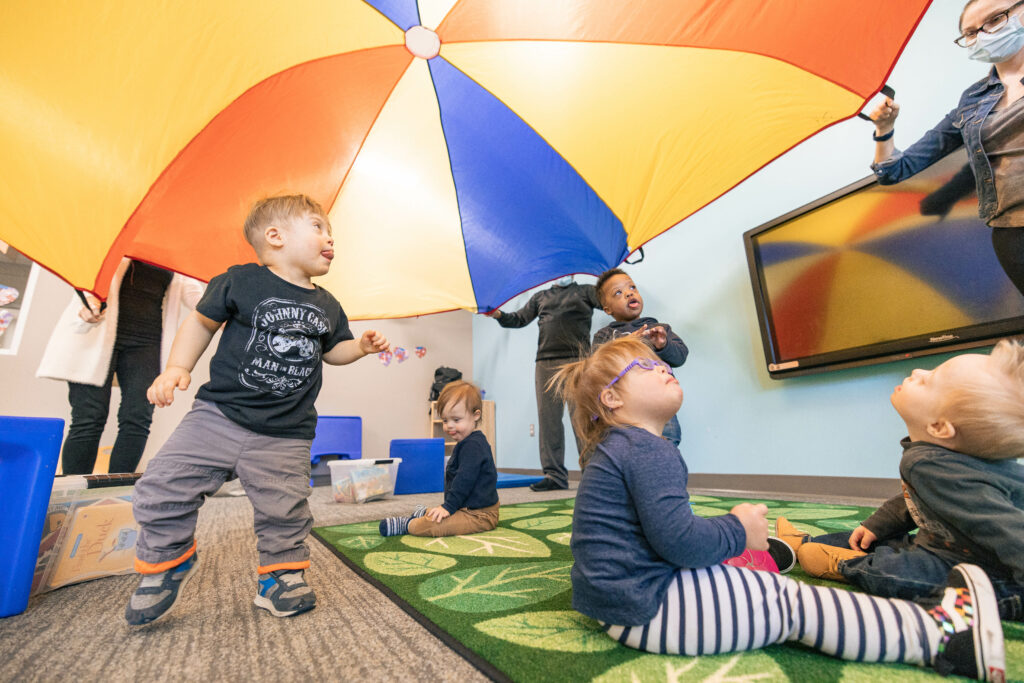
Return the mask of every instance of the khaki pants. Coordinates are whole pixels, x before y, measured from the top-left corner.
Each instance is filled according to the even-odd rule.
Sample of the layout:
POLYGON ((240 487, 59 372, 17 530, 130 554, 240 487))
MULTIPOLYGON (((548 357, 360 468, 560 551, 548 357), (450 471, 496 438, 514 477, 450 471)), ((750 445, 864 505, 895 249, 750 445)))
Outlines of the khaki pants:
POLYGON ((488 507, 477 509, 461 508, 440 522, 434 522, 426 517, 422 517, 410 520, 408 527, 408 533, 415 536, 430 537, 440 537, 462 535, 477 533, 493 530, 497 525, 499 518, 499 503, 488 507))

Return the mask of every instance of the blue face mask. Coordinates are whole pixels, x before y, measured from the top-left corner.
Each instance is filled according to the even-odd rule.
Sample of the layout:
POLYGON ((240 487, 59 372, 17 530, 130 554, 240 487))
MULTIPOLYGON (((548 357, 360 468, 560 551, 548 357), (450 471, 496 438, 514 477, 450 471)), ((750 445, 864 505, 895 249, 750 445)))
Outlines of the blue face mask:
POLYGON ((1007 60, 1015 55, 1024 45, 1024 27, 1017 16, 1012 16, 1001 30, 991 34, 979 32, 975 43, 968 48, 968 58, 975 60, 988 63, 999 63, 1007 60))
POLYGON ((570 284, 574 281, 572 275, 567 275, 569 276, 564 276, 558 279, 555 284, 559 286, 566 286, 570 284))

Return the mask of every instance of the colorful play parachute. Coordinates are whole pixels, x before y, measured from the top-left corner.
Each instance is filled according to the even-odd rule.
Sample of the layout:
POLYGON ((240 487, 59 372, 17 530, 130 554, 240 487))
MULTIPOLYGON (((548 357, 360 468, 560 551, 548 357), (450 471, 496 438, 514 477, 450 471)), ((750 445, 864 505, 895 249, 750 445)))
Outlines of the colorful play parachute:
POLYGON ((6 0, 0 10, 0 237, 79 288, 105 295, 117 262, 126 255, 204 279, 255 257, 241 237, 241 223, 251 202, 269 194, 304 192, 328 208, 340 256, 321 283, 336 294, 354 318, 397 317, 455 309, 486 310, 539 283, 569 272, 601 272, 820 129, 856 113, 880 87, 929 2, 880 0, 588 0, 201 0, 59 3, 54 0, 6 0))

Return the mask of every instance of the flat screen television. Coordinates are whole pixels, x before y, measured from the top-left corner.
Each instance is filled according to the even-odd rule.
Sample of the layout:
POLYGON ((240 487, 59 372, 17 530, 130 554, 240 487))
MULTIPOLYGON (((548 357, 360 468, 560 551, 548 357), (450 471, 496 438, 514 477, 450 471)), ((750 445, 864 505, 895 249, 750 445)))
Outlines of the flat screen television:
POLYGON ((1024 298, 1005 275, 992 249, 991 230, 978 217, 973 181, 962 149, 898 185, 881 186, 870 176, 743 234, 766 362, 770 377, 776 378, 885 362, 991 344, 1002 337, 1024 333, 1024 298))

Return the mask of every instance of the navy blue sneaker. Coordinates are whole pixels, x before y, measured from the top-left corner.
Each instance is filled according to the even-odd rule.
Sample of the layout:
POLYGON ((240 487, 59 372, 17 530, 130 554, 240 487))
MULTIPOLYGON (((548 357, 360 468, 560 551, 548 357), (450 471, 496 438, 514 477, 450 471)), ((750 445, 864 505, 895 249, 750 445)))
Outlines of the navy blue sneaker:
POLYGON ((166 571, 156 574, 143 575, 137 588, 131 597, 125 612, 125 618, 129 624, 138 626, 151 623, 165 617, 176 604, 180 597, 183 588, 194 573, 198 565, 198 554, 197 552, 184 562, 166 571))
POLYGON ((278 570, 260 576, 258 584, 258 594, 254 601, 256 606, 266 610, 277 617, 289 617, 314 609, 316 602, 315 594, 304 580, 304 572, 300 570, 278 570))

